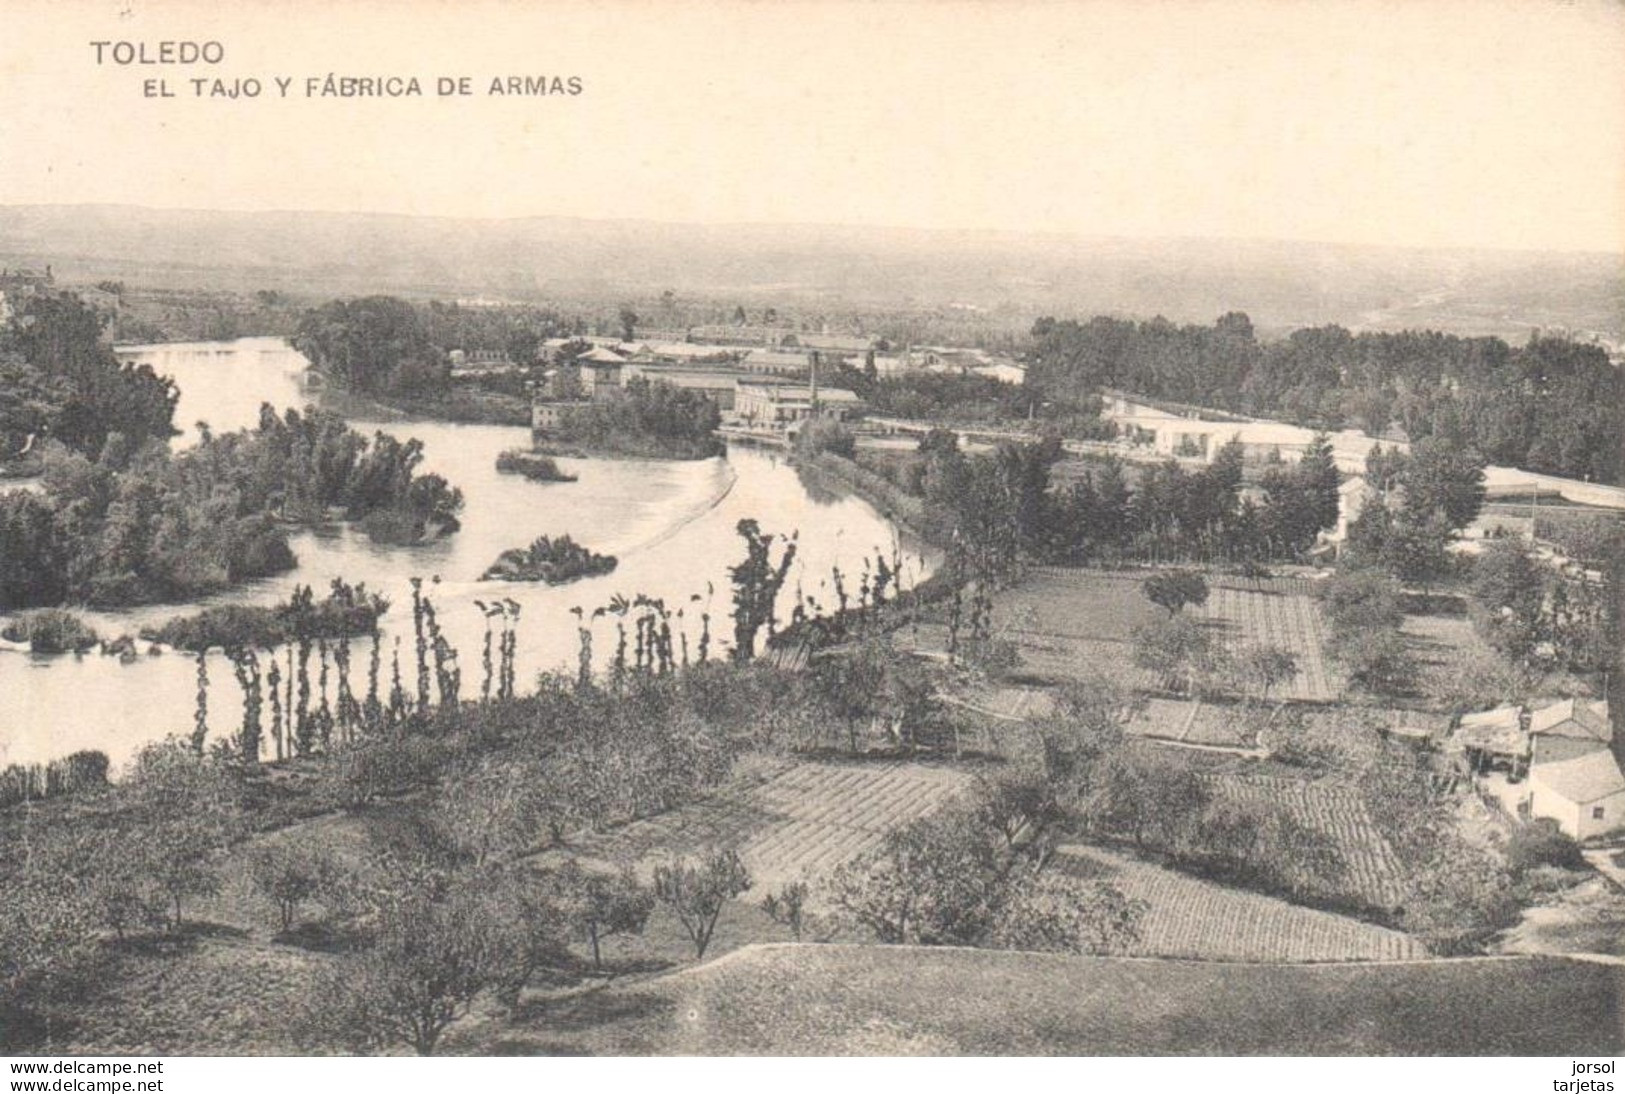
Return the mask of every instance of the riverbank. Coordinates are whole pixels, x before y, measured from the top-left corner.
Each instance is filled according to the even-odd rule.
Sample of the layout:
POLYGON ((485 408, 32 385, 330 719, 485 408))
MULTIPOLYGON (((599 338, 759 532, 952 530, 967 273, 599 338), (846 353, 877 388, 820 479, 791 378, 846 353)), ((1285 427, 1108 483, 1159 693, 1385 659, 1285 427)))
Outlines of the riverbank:
POLYGON ((633 461, 663 460, 668 461, 701 461, 726 455, 726 445, 718 438, 708 438, 703 442, 676 444, 657 438, 628 437, 592 444, 534 436, 530 454, 558 458, 633 461))
POLYGON ((924 501, 905 492, 881 476, 842 456, 825 451, 812 454, 792 452, 791 462, 799 474, 807 477, 816 486, 848 492, 871 505, 906 534, 933 547, 944 549, 949 545, 948 533, 939 520, 934 519, 924 501))
POLYGON ((530 408, 528 399, 500 393, 453 387, 441 395, 429 397, 383 396, 358 393, 330 386, 322 390, 319 399, 320 405, 348 418, 377 419, 427 419, 454 423, 525 427, 530 424, 530 408))

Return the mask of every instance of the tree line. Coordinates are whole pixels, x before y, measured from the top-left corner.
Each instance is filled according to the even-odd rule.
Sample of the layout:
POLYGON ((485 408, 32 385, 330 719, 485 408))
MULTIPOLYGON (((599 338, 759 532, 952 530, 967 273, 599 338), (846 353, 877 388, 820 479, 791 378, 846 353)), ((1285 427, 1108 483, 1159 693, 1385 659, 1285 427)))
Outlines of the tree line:
POLYGON ((1492 463, 1589 481, 1620 483, 1620 408, 1625 405, 1625 381, 1600 347, 1536 334, 1517 348, 1493 337, 1465 337, 1428 331, 1354 333, 1335 325, 1297 330, 1284 340, 1261 344, 1245 314, 1229 313, 1210 326, 1176 325, 1160 317, 1140 323, 1099 316, 1086 321, 1043 317, 1033 326, 1034 349, 1027 381, 1046 397, 1077 401, 1110 386, 1146 396, 1276 418, 1319 429, 1359 428, 1376 437, 1398 427, 1411 442, 1431 437, 1462 439, 1492 463))
POLYGON ((721 420, 717 402, 700 392, 642 378, 633 380, 607 398, 564 411, 560 425, 538 438, 542 446, 582 447, 591 452, 650 458, 704 459, 722 454, 724 446, 714 433, 721 420))
POLYGON ((1335 526, 1339 511, 1339 478, 1327 439, 1318 437, 1298 461, 1267 467, 1255 489, 1244 490, 1242 448, 1233 442, 1220 449, 1212 463, 1192 472, 1174 461, 1133 469, 1116 459, 1101 460, 1067 485, 1054 485, 1050 473, 1062 450, 1054 437, 1029 443, 1003 442, 988 454, 964 453, 952 431, 934 430, 910 456, 857 452, 858 463, 925 503, 924 533, 939 544, 986 554, 992 568, 1007 572, 1019 558, 1070 564, 1191 561, 1244 563, 1303 559, 1321 532, 1335 526))

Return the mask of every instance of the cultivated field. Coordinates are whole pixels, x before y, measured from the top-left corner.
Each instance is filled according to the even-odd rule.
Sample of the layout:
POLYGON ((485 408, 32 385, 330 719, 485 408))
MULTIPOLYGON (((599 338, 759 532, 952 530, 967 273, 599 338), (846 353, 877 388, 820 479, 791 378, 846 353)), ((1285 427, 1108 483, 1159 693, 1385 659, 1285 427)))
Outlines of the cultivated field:
POLYGON ((1210 594, 1206 603, 1193 612, 1213 626, 1232 650, 1244 646, 1273 646, 1289 651, 1297 658, 1298 672, 1294 679, 1274 690, 1272 698, 1325 702, 1333 701, 1343 692, 1344 682, 1324 655, 1325 632, 1319 609, 1306 581, 1295 579, 1275 579, 1263 582, 1258 589, 1228 583, 1228 579, 1210 580, 1210 594))
POLYGON ((1159 698, 1152 697, 1138 707, 1126 727, 1127 732, 1148 738, 1216 748, 1251 750, 1259 748, 1259 732, 1276 711, 1271 707, 1249 707, 1245 705, 1159 698))
POLYGON ((1361 797, 1349 787, 1282 777, 1229 775, 1209 777, 1209 785, 1216 797, 1252 802, 1269 802, 1284 806, 1298 822, 1326 836, 1338 849, 1348 871, 1339 888, 1349 897, 1375 908, 1394 908, 1403 902, 1402 868, 1393 851, 1374 824, 1361 797))
POLYGON ((1141 939, 1131 953, 1142 956, 1184 957, 1229 961, 1321 962, 1410 959, 1426 955, 1421 943, 1404 933, 1343 916, 1299 906, 1283 900, 1225 886, 1100 848, 1070 845, 1061 850, 1058 865, 1075 876, 1109 881, 1130 897, 1145 901, 1149 907, 1141 923, 1141 939))
POLYGON ((1456 959, 1364 964, 1242 964, 890 946, 782 945, 746 948, 698 969, 547 1006, 532 1022, 492 1031, 490 1043, 458 1039, 454 1052, 749 1055, 941 1054, 1006 1055, 1492 1055, 1612 1056, 1625 1049, 1622 972, 1619 967, 1555 958, 1456 959))
MULTIPOLYGON (((1132 639, 1136 628, 1167 616, 1142 595, 1141 584, 1151 570, 1111 571, 1076 568, 1043 567, 1032 569, 1018 585, 997 594, 993 615, 993 631, 1018 646, 1021 673, 1039 680, 1058 683, 1102 675, 1141 690, 1156 690, 1158 682, 1133 663, 1132 639)), ((1329 702, 1341 695, 1343 682, 1323 654, 1324 631, 1310 581, 1294 578, 1274 578, 1255 584, 1209 573, 1210 597, 1205 605, 1188 609, 1191 617, 1207 625, 1213 637, 1229 648, 1267 644, 1287 649, 1299 660, 1296 678, 1276 688, 1271 698, 1329 702)), ((940 651, 947 647, 947 631, 942 625, 922 625, 899 638, 906 644, 911 639, 919 648, 940 651)))
POLYGON ((1413 614, 1405 617, 1401 630, 1406 640, 1406 645, 1422 672, 1455 673, 1474 660, 1489 660, 1496 656, 1465 615, 1413 614))
POLYGON ((970 784, 970 776, 949 769, 914 763, 888 762, 855 764, 795 763, 747 789, 729 791, 596 836, 570 850, 583 857, 651 866, 674 853, 697 853, 708 847, 736 847, 752 873, 754 895, 795 879, 815 880, 878 845, 887 831, 928 814, 970 784))

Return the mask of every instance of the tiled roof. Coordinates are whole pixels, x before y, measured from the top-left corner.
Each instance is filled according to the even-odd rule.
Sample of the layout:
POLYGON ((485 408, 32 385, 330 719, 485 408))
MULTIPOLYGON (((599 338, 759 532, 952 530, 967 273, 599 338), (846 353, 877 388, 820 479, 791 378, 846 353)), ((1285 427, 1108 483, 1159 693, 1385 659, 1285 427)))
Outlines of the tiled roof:
POLYGON ((1612 739, 1612 730, 1608 718, 1606 701, 1591 702, 1572 698, 1531 711, 1530 733, 1607 742, 1612 739))

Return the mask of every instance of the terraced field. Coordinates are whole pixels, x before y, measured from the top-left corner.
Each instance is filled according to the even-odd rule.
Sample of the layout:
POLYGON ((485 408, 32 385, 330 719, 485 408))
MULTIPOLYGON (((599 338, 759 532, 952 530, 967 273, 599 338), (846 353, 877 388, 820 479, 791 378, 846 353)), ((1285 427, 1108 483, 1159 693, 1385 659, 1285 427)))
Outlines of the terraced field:
POLYGON ((1230 648, 1267 645, 1287 650, 1297 658, 1298 672, 1294 679, 1274 690, 1273 697, 1327 703, 1337 698, 1344 689, 1344 681, 1324 655, 1325 632, 1318 605, 1307 591, 1295 591, 1308 584, 1300 580, 1282 579, 1278 582, 1265 582, 1261 591, 1217 582, 1211 585, 1208 601, 1197 610, 1198 617, 1211 623, 1230 648))
POLYGON ((629 862, 646 867, 673 853, 693 853, 706 847, 735 846, 750 869, 757 891, 799 878, 815 879, 875 847, 889 830, 924 816, 969 785, 970 776, 944 768, 899 761, 861 764, 801 763, 789 765, 749 788, 722 794, 597 836, 575 850, 585 857, 629 862))
POLYGON ((1347 894, 1375 907, 1394 908, 1403 902, 1402 868, 1395 854, 1372 821, 1361 798, 1348 787, 1277 777, 1213 776, 1209 783, 1215 795, 1238 801, 1274 803, 1285 806, 1296 821, 1325 835, 1339 848, 1348 871, 1342 887, 1347 894))
POLYGON ((1181 957, 1211 960, 1305 962, 1410 959, 1425 956, 1423 944, 1404 933, 1343 916, 1304 907, 1264 895, 1234 889, 1100 848, 1070 845, 1061 850, 1057 864, 1073 876, 1109 881, 1130 897, 1145 901, 1148 907, 1141 924, 1141 940, 1130 953, 1139 956, 1181 957))

